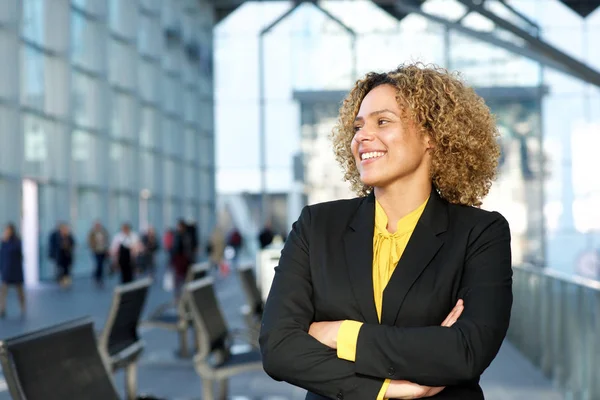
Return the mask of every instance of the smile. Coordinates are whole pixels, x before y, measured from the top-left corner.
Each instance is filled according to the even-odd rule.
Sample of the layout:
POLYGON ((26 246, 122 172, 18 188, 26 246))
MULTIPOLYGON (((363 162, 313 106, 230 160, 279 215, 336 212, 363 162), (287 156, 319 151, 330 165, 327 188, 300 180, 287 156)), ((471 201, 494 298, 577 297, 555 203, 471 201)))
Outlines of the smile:
POLYGON ((360 156, 362 161, 366 160, 375 159, 379 158, 386 154, 385 152, 375 151, 374 152, 370 152, 362 153, 360 156))

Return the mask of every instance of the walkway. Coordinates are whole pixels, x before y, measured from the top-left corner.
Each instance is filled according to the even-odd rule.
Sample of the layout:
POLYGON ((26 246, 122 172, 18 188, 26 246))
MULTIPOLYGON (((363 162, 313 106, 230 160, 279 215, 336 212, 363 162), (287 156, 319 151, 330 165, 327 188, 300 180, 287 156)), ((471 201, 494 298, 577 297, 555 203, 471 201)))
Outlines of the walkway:
MULTIPOLYGON (((76 281, 72 289, 65 291, 51 285, 45 285, 31 290, 28 296, 29 309, 26 318, 21 319, 15 311, 4 320, 0 320, 0 339, 84 315, 90 315, 99 329, 103 325, 111 298, 111 289, 98 290, 88 280, 76 281)), ((175 357, 176 337, 174 333, 154 329, 141 332, 148 347, 140 364, 139 377, 140 393, 147 393, 165 397, 171 400, 200 400, 200 381, 193 368, 191 360, 180 360, 175 357)), ((482 384, 487 400, 559 400, 563 399, 540 373, 509 344, 505 343, 498 357, 482 377, 482 384)), ((230 392, 232 399, 241 400, 249 397, 273 400, 289 400, 304 399, 305 392, 287 384, 273 381, 264 372, 245 374, 231 382, 230 392)), ((234 327, 244 327, 238 311, 243 302, 242 292, 234 275, 217 282, 217 289, 230 325, 234 327)), ((147 311, 168 299, 169 295, 156 284, 150 295, 147 311)), ((10 400, 5 383, 0 373, 0 400, 10 400)), ((117 388, 123 389, 123 376, 119 373, 116 378, 117 388)), ((12 292, 9 301, 10 305, 16 305, 16 294, 12 292)))

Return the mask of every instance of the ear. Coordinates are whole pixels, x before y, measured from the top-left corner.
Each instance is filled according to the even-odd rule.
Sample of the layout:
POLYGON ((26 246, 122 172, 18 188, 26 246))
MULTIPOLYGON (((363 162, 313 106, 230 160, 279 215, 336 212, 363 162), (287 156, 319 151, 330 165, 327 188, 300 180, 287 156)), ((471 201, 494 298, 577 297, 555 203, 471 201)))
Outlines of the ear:
POLYGON ((424 136, 424 141, 426 146, 426 150, 430 150, 434 148, 435 148, 435 144, 433 140, 430 135, 426 134, 424 136))

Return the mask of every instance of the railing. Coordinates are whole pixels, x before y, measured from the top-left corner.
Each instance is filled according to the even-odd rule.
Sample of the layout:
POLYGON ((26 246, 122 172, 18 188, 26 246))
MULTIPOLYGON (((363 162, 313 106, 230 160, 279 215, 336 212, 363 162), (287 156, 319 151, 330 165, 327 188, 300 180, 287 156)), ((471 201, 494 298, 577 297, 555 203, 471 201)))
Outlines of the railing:
POLYGON ((514 302, 508 339, 548 377, 559 388, 564 392, 566 399, 579 400, 595 400, 600 398, 600 282, 545 269, 528 266, 514 266, 514 302))

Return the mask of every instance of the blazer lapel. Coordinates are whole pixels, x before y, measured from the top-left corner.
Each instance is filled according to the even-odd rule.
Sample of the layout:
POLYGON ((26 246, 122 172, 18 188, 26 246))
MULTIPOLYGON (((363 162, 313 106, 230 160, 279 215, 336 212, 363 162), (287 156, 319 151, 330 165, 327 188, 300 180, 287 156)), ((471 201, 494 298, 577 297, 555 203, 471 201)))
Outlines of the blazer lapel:
POLYGON ((384 291, 382 310, 382 324, 391 326, 395 324, 397 316, 406 295, 414 283, 443 245, 443 240, 438 235, 447 230, 448 219, 447 212, 447 203, 439 197, 437 191, 433 189, 428 202, 398 263, 384 291))
POLYGON ((374 299, 372 270, 373 258, 373 241, 375 209, 375 199, 372 193, 362 200, 344 235, 344 242, 346 261, 350 277, 351 286, 355 297, 357 299, 361 312, 366 323, 378 323, 378 319, 374 299))

